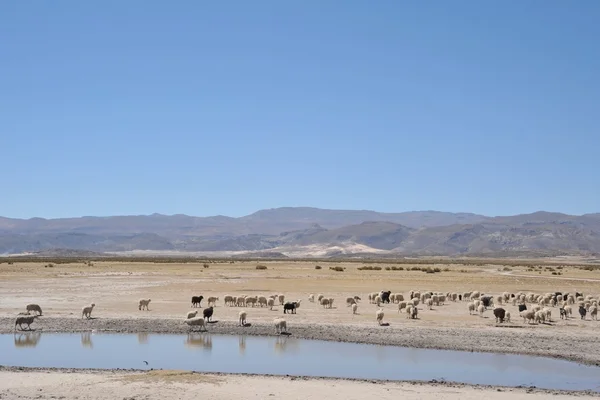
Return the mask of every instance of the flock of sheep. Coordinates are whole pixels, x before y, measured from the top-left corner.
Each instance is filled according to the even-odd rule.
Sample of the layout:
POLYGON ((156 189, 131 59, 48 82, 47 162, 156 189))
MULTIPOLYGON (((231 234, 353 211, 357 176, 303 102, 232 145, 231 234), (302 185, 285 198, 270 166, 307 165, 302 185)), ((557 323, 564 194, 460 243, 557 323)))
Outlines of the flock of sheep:
MULTIPOLYGON (((555 292, 543 294, 506 292, 496 296, 486 295, 478 291, 459 293, 446 293, 426 291, 413 291, 406 294, 384 291, 369 293, 367 297, 369 303, 378 306, 375 315, 378 324, 383 325, 384 311, 381 304, 397 304, 398 313, 405 312, 408 319, 416 319, 419 312, 417 306, 421 304, 430 310, 435 306, 442 306, 447 302, 468 301, 468 313, 483 316, 486 310, 492 309, 497 323, 510 322, 512 315, 501 306, 511 304, 518 307, 520 317, 527 323, 543 323, 552 321, 552 308, 558 307, 560 319, 572 317, 573 306, 577 305, 580 316, 583 321, 589 313, 591 320, 597 320, 599 296, 584 295, 578 292, 570 293, 555 292)), ((240 326, 248 326, 247 319, 248 313, 247 308, 264 307, 272 310, 275 305, 283 306, 283 313, 295 314, 302 300, 286 301, 284 294, 273 294, 266 296, 228 295, 223 297, 223 305, 231 307, 246 307, 238 313, 238 322, 240 326)), ((206 332, 206 323, 211 321, 219 297, 210 296, 206 300, 208 307, 202 310, 202 316, 198 316, 199 310, 189 311, 184 321, 193 331, 196 327, 206 332)), ((30 331, 31 325, 43 312, 38 304, 28 304, 25 313, 19 313, 15 323, 15 331, 18 325, 22 331, 25 324, 30 331)), ((335 299, 322 294, 309 294, 308 301, 319 305, 326 309, 332 308, 335 299)), ((357 313, 360 296, 356 295, 346 298, 346 306, 350 308, 353 315, 357 313)), ((277 333, 287 332, 287 323, 285 318, 277 317, 273 321, 277 333)), ((82 308, 81 318, 90 318, 96 304, 93 303, 82 308)), ((138 309, 149 311, 151 299, 139 299, 138 309)), ((204 296, 192 296, 191 308, 201 307, 204 296)))

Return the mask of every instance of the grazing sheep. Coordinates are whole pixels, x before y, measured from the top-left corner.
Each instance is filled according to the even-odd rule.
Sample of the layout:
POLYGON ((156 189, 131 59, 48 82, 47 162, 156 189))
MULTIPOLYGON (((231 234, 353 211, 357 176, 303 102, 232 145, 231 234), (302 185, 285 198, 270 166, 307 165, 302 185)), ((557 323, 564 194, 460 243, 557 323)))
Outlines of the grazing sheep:
POLYGON ((143 310, 145 308, 148 312, 149 310, 149 304, 151 301, 151 299, 140 299, 139 302, 139 307, 138 305, 139 310, 143 310))
POLYGON ((200 317, 196 317, 194 318, 190 318, 185 320, 184 322, 189 326, 190 326, 190 330, 193 330, 195 326, 199 326, 200 327, 200 331, 207 331, 206 329, 205 322, 204 318, 200 317))
POLYGON ((28 314, 31 312, 37 313, 37 314, 41 316, 42 315, 42 311, 41 307, 37 304, 29 304, 26 306, 26 310, 28 314))
POLYGON ((381 303, 381 298, 378 294, 374 299, 374 303, 379 307, 381 303))
POLYGON ((402 301, 404 301, 404 297, 403 294, 397 293, 395 296, 395 301, 398 303, 402 301))
POLYGON ((390 303, 390 299, 391 291, 381 291, 380 293, 381 301, 384 303, 390 303))
POLYGON ((473 302, 469 303, 468 306, 469 314, 472 315, 476 310, 475 303, 473 302))
POLYGON ((403 301, 399 303, 398 304, 398 313, 407 307, 408 303, 409 302, 403 301))
POLYGON ((572 315, 572 307, 569 305, 567 305, 563 307, 565 312, 568 317, 571 317, 572 315))
POLYGON ((16 318, 15 325, 15 332, 18 324, 20 330, 24 330, 22 326, 22 324, 27 324, 27 326, 28 330, 32 330, 31 329, 30 325, 35 321, 35 319, 39 317, 39 315, 30 315, 26 316, 19 316, 16 318))
POLYGON ((551 315, 551 309, 549 308, 545 308, 541 310, 545 315, 545 319, 549 322, 552 322, 551 315))
POLYGON ((496 323, 503 323, 506 315, 506 310, 500 307, 498 307, 493 310, 496 320, 496 323))
POLYGON ((188 312, 186 318, 189 319, 196 317, 198 313, 198 310, 194 311, 192 311, 188 312))
POLYGON ((322 298, 320 302, 321 305, 325 308, 329 308, 330 303, 328 298, 322 298))
POLYGON ((287 334, 287 323, 285 319, 281 318, 275 318, 274 321, 277 333, 281 334, 282 333, 285 331, 287 334))
POLYGON ((231 295, 225 295, 223 300, 225 305, 229 305, 230 306, 234 305, 233 302, 233 296, 231 295))
POLYGON ((279 294, 278 296, 279 304, 282 305, 284 304, 285 296, 283 294, 279 294))
POLYGON ((201 295, 199 296, 192 296, 192 301, 191 299, 192 307, 201 307, 201 301, 205 298, 201 295))
POLYGON ((409 302, 406 308, 406 314, 407 314, 406 318, 409 319, 411 318, 413 312, 413 308, 416 308, 409 302))
POLYGON ((332 308, 334 300, 334 298, 330 298, 328 299, 329 301, 329 308, 332 308))
POLYGON ((313 302, 314 304, 315 299, 315 295, 313 294, 309 294, 308 299, 309 302, 313 302))
POLYGON ((409 317, 412 319, 417 319, 418 312, 418 308, 416 307, 412 307, 410 310, 409 317))
POLYGON ((219 297, 215 297, 211 296, 212 297, 208 297, 207 301, 208 303, 209 308, 211 305, 216 306, 216 303, 219 299, 219 297))
POLYGON ((433 304, 434 303, 432 298, 428 298, 430 299, 426 299, 425 303, 429 310, 432 310, 433 304))
POLYGON ((261 307, 266 306, 264 307, 268 306, 267 298, 265 296, 261 296, 259 297, 258 298, 258 305, 261 307))
POLYGON ((379 325, 382 325, 383 321, 384 314, 383 309, 380 308, 376 313, 376 319, 379 325))
POLYGON ((214 309, 211 305, 210 307, 204 309, 203 312, 203 318, 208 319, 206 320, 211 321, 213 315, 214 309))
POLYGON ((419 305, 420 301, 421 300, 417 297, 416 297, 411 300, 413 304, 414 307, 417 307, 419 305))
POLYGON ((285 315, 289 310, 292 314, 296 314, 296 310, 299 306, 300 300, 299 300, 295 302, 288 302, 284 304, 283 311, 285 315))
POLYGON ((352 313, 355 314, 357 313, 358 306, 355 302, 353 305, 352 303, 352 313))
POLYGON ((239 312, 239 324, 240 326, 244 326, 246 325, 246 321, 247 313, 245 310, 239 312))
POLYGON ((592 305, 591 307, 590 305, 589 312, 591 320, 597 320, 598 307, 596 305, 592 305))
POLYGON ((535 322, 538 323, 545 323, 545 313, 541 311, 536 311, 534 317, 535 322))
POLYGON ((318 294, 317 299, 317 303, 318 301, 320 305, 320 301, 324 298, 324 295, 322 294, 318 294))
POLYGON ((579 313, 581 317, 582 320, 585 320, 586 315, 587 311, 585 308, 586 307, 580 306, 579 309, 579 313))
POLYGON ((479 313, 480 317, 484 317, 483 316, 485 310, 485 306, 482 304, 480 304, 477 309, 478 313, 479 313))
POLYGON ((346 300, 347 306, 352 306, 350 305, 356 304, 361 300, 359 296, 354 296, 352 297, 348 297, 346 300))
POLYGON ((245 296, 238 296, 237 299, 237 305, 238 307, 242 307, 246 306, 246 300, 245 296))
POLYGON ((511 316, 510 312, 506 312, 505 315, 505 321, 507 322, 511 322, 511 316))
POLYGON ((531 310, 520 311, 520 316, 524 319, 524 323, 527 322, 529 323, 535 319, 535 311, 531 310))
POLYGON ((252 297, 247 297, 245 298, 245 302, 246 306, 250 306, 254 307, 258 300, 258 297, 256 296, 250 296, 252 297))
POLYGON ((92 311, 95 306, 95 304, 93 303, 88 306, 82 308, 82 319, 85 317, 90 320, 92 311))
POLYGON ((267 301, 267 306, 268 306, 270 310, 272 310, 274 305, 275 305, 275 300, 273 298, 269 298, 267 301))

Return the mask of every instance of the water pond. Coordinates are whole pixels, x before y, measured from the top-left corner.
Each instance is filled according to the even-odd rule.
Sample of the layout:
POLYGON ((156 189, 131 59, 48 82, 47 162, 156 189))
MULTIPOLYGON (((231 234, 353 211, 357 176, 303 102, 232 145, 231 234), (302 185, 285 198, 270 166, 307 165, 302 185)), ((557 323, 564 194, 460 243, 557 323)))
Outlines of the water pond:
POLYGON ((179 334, 94 334, 89 332, 74 334, 24 333, 0 335, 0 366, 116 369, 174 369, 207 372, 240 373, 391 380, 443 380, 463 383, 508 386, 534 386, 539 388, 600 391, 600 368, 549 358, 503 354, 421 349, 297 339, 289 336, 267 337, 219 335, 203 333, 179 334))

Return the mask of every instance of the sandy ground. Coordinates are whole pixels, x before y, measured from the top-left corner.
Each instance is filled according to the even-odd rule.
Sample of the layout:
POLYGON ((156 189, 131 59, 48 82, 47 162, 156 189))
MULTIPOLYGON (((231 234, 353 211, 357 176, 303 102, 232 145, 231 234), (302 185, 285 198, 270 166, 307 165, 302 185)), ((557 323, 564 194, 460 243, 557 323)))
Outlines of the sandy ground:
MULTIPOLYGON (((47 265, 40 263, 0 264, 0 332, 8 333, 14 331, 14 317, 29 303, 40 303, 45 314, 32 325, 39 332, 79 332, 95 330, 99 332, 187 332, 187 327, 181 320, 190 309, 191 295, 219 296, 213 319, 219 322, 207 326, 210 332, 227 334, 274 335, 273 318, 283 316, 282 308, 247 308, 249 327, 236 326, 240 308, 223 306, 223 295, 255 295, 284 294, 287 300, 303 299, 297 314, 286 316, 289 330, 294 337, 398 345, 415 347, 541 355, 600 365, 600 346, 596 345, 600 322, 573 318, 561 321, 555 308, 552 323, 536 325, 524 324, 515 306, 504 306, 512 315, 512 323, 496 324, 491 311, 486 311, 483 317, 469 314, 466 302, 450 302, 430 310, 420 304, 418 320, 409 320, 392 304, 383 305, 387 326, 378 326, 375 320, 376 306, 367 302, 367 294, 379 290, 406 293, 411 290, 453 292, 477 290, 490 294, 518 291, 540 293, 559 291, 578 291, 596 296, 600 296, 600 270, 588 271, 571 266, 555 269, 491 265, 470 266, 458 265, 430 265, 441 268, 442 272, 433 274, 405 270, 411 265, 403 265, 403 271, 385 271, 386 263, 368 265, 383 267, 381 271, 357 270, 361 263, 320 263, 321 269, 315 269, 315 262, 245 262, 210 263, 207 268, 197 263, 159 263, 95 262, 92 267, 81 263, 47 265), (335 299, 333 309, 327 309, 306 300, 309 293, 320 293, 335 299), (347 296, 359 295, 363 300, 356 315, 344 304, 347 296), (96 304, 92 320, 81 320, 81 308, 92 302, 96 304), (139 298, 151 298, 150 311, 138 311, 139 298), (344 272, 329 270, 331 266, 344 266, 344 272), (267 270, 256 270, 256 264, 267 265, 267 270), (559 270, 562 275, 551 275, 559 270)), ((481 394, 481 389, 391 385, 386 384, 378 399, 404 389, 418 398, 424 392, 438 397, 445 389, 444 399, 456 392, 462 399, 481 394)), ((312 380, 273 386, 282 395, 288 392, 289 385, 306 385, 306 391, 318 394, 332 386, 330 382, 312 380)), ((219 377, 229 382, 212 391, 215 399, 228 398, 229 387, 242 387, 245 378, 258 383, 267 378, 219 377)), ((118 391, 131 384, 115 383, 110 374, 100 374, 101 383, 118 391)), ((360 394, 359 384, 340 380, 334 393, 347 385, 349 394, 360 394)), ((75 374, 58 374, 56 380, 76 382, 86 376, 75 374)), ((194 382, 200 387, 214 384, 194 382)))
POLYGON ((57 371, 13 372, 0 370, 0 399, 60 399, 153 400, 193 400, 202 399, 219 400, 242 399, 307 399, 352 400, 379 399, 432 400, 436 399, 459 400, 495 400, 504 399, 519 400, 524 399, 531 400, 552 398, 558 400, 580 397, 592 398, 597 396, 589 393, 565 393, 532 389, 479 387, 451 384, 376 382, 324 379, 287 378, 255 376, 204 374, 176 371, 156 371, 137 373, 114 371, 63 372, 57 371))

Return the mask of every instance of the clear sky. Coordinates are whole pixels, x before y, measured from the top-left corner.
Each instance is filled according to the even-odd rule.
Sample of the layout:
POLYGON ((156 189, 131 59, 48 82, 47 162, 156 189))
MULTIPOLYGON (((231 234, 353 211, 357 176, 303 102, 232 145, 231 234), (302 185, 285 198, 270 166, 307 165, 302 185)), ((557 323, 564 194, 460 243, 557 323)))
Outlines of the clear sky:
POLYGON ((600 211, 600 2, 596 0, 566 1, 400 1, 396 0, 216 1, 58 1, 0 1, 0 215, 21 218, 135 214, 244 215, 267 207, 296 206, 400 212, 414 210, 459 211, 503 215, 545 210, 578 214, 600 211))

